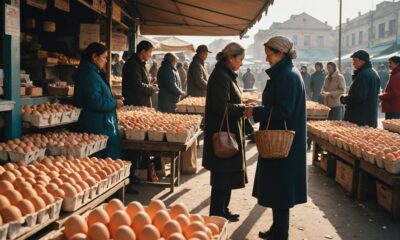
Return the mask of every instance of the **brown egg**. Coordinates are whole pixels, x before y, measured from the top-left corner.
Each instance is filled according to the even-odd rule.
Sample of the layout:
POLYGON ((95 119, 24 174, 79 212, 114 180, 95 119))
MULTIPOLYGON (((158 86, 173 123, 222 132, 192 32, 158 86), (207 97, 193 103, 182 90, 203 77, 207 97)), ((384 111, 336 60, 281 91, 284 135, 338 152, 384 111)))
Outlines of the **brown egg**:
POLYGON ((124 225, 119 227, 118 227, 115 233, 114 232, 113 240, 136 240, 136 235, 132 229, 128 226, 124 225))
POLYGON ((15 189, 19 191, 20 190, 24 188, 33 188, 31 184, 30 183, 25 181, 21 182, 16 182, 15 180, 14 185, 15 189))
POLYGON ((100 176, 97 174, 92 174, 94 175, 90 175, 98 182, 102 180, 100 176))
POLYGON ((137 202, 138 201, 133 201, 128 204, 125 210, 133 222, 133 220, 134 218, 138 212, 143 211, 144 211, 144 208, 141 203, 137 202))
POLYGON ((87 178, 86 178, 85 182, 87 183, 89 187, 91 187, 95 185, 97 181, 92 177, 90 176, 87 178))
POLYGON ((161 210, 166 210, 166 206, 165 205, 161 200, 157 199, 156 199, 151 200, 151 201, 146 209, 146 211, 152 219, 157 212, 161 210))
POLYGON ((90 167, 86 169, 87 172, 91 177, 94 173, 95 175, 96 170, 92 167, 90 167))
POLYGON ((23 188, 19 190, 21 194, 23 197, 24 198, 30 198, 34 196, 37 196, 38 195, 36 191, 32 188, 23 188))
POLYGON ((166 223, 171 219, 167 211, 165 210, 159 210, 154 216, 152 220, 153 225, 157 227, 158 230, 161 231, 166 223))
POLYGON ((44 201, 46 205, 47 206, 54 203, 55 201, 55 200, 52 194, 48 193, 44 193, 39 196, 44 200, 44 201))
POLYGON ((38 195, 40 195, 47 192, 46 187, 45 189, 45 185, 46 185, 48 184, 43 185, 39 184, 35 184, 37 185, 34 185, 34 189, 35 189, 38 195))
POLYGON ((105 166, 103 169, 103 171, 105 171, 108 177, 110 175, 115 171, 108 166, 105 166))
POLYGON ((60 174, 56 171, 52 170, 54 171, 50 171, 48 174, 48 177, 51 179, 58 177, 60 174))
POLYGON ((199 221, 203 223, 205 223, 204 218, 199 214, 190 214, 189 218, 191 222, 199 221))
POLYGON ((52 183, 50 183, 45 187, 48 192, 50 192, 56 189, 58 189, 58 188, 57 184, 50 182, 52 183))
POLYGON ((72 216, 68 218, 64 225, 65 226, 64 233, 64 234, 67 239, 67 240, 71 239, 72 236, 78 233, 88 234, 88 226, 86 220, 81 216, 76 214, 72 216))
POLYGON ((97 176, 98 174, 101 179, 106 179, 108 175, 107 174, 104 170, 101 170, 97 172, 97 176))
POLYGON ((54 178, 49 182, 54 183, 58 186, 58 187, 62 185, 64 183, 60 178, 56 177, 57 178, 54 178))
POLYGON ((76 233, 78 234, 74 234, 69 240, 88 240, 88 236, 87 238, 86 234, 82 233, 76 233))
POLYGON ((21 193, 16 190, 12 189, 13 190, 8 190, 3 193, 4 196, 9 200, 12 205, 15 205, 16 204, 24 198, 22 197, 21 193))
POLYGON ((44 201, 41 197, 37 196, 34 196, 28 199, 28 200, 32 202, 35 208, 35 211, 38 211, 46 207, 46 205, 44 201))
POLYGON ((4 223, 6 223, 16 221, 22 218, 22 214, 20 210, 15 206, 11 206, 13 205, 6 207, 1 210, 0 213, 1 216, 4 223))
POLYGON ((104 208, 108 214, 110 218, 111 218, 116 211, 121 210, 125 210, 124 204, 118 199, 112 199, 104 208))
POLYGON ((0 180, 6 180, 12 183, 15 181, 16 177, 11 171, 7 171, 3 173, 0 176, 0 180))
MULTIPOLYGON (((194 233, 198 231, 205 232, 206 232, 206 227, 201 222, 197 221, 192 223, 187 227, 187 228, 183 230, 184 234, 186 238, 190 238, 194 233)), ((207 234, 206 236, 208 237, 207 234)))
POLYGON ((211 230, 213 236, 216 235, 220 234, 220 230, 218 226, 214 223, 207 223, 206 226, 208 228, 211 230))
POLYGON ((5 196, 1 195, 0 196, 0 211, 4 208, 10 206, 11 204, 9 200, 5 196))
POLYGON ((208 233, 206 233, 202 231, 197 231, 193 233, 192 233, 190 237, 190 239, 206 240, 210 240, 210 239, 207 234, 208 233))
POLYGON ((20 210, 23 216, 30 214, 35 212, 35 208, 32 202, 27 199, 22 199, 21 201, 16 204, 16 205, 20 210))
POLYGON ((45 183, 47 185, 50 181, 51 179, 46 175, 41 175, 43 174, 39 175, 34 179, 38 182, 41 181, 45 183))
POLYGON ((171 220, 164 224, 164 225, 161 231, 161 235, 166 239, 168 239, 169 236, 175 233, 182 233, 182 230, 179 224, 176 220, 171 220))
POLYGON ((79 182, 76 182, 78 183, 76 184, 80 186, 82 190, 86 190, 90 188, 89 187, 88 183, 87 183, 83 180, 79 182))
POLYGON ((14 169, 9 172, 12 172, 15 176, 16 177, 22 177, 22 173, 17 169, 14 169))
POLYGON ((118 165, 119 165, 120 168, 124 167, 125 164, 124 163, 122 160, 118 159, 119 160, 115 160, 114 163, 118 165))
POLYGON ((16 168, 17 167, 16 164, 12 163, 8 162, 10 163, 7 163, 3 166, 5 170, 11 171, 12 170, 16 168))
POLYGON ((160 233, 156 227, 150 224, 149 224, 147 225, 146 225, 138 236, 138 240, 159 240, 160 236, 160 233))
POLYGON ((123 210, 119 210, 115 211, 110 219, 109 225, 109 229, 112 237, 115 233, 118 227, 125 225, 130 226, 131 224, 131 220, 127 213, 123 210))
POLYGON ((69 178, 64 181, 66 183, 70 183, 71 185, 75 185, 76 183, 75 179, 69 177, 69 178))
POLYGON ((35 181, 33 177, 29 177, 25 179, 26 181, 27 182, 28 182, 32 185, 36 184, 36 179, 35 181))
POLYGON ((75 189, 77 192, 78 193, 82 192, 84 190, 79 186, 81 185, 75 184, 71 184, 75 189))
MULTIPOLYGON (((0 166, 0 175, 4 172, 6 171, 3 166, 0 166)), ((0 150, 2 148, 0 145, 0 150)))
POLYGON ((189 213, 184 204, 180 203, 176 203, 178 204, 174 204, 170 210, 169 215, 170 213, 171 218, 174 219, 181 214, 183 214, 189 217, 189 213))
POLYGON ((145 225, 151 224, 151 220, 147 213, 145 211, 141 211, 139 212, 138 212, 132 221, 132 225, 131 226, 136 234, 139 235, 143 229, 145 225))
POLYGON ((100 222, 96 223, 95 223, 91 226, 89 228, 87 236, 91 239, 96 240, 109 240, 110 238, 110 234, 108 228, 102 223, 98 223, 100 222))
POLYGON ((169 238, 165 239, 168 240, 186 240, 186 238, 180 233, 175 233, 171 235, 170 234, 169 238))
POLYGON ((79 171, 78 173, 80 176, 82 180, 84 180, 88 178, 90 176, 88 172, 84 170, 79 171))
POLYGON ((6 191, 9 190, 15 189, 14 188, 13 184, 9 181, 5 180, 1 180, 0 183, 0 194, 1 194, 6 191))
POLYGON ((54 197, 65 198, 65 192, 61 189, 55 189, 51 191, 49 191, 54 197))
POLYGON ((110 218, 107 213, 103 208, 99 207, 97 208, 96 208, 90 212, 87 218, 87 222, 89 227, 93 225, 94 223, 99 222, 104 223, 102 224, 108 225, 110 221, 110 218))
POLYGON ((70 198, 76 196, 78 194, 75 188, 69 183, 65 183, 60 186, 60 189, 64 191, 65 195, 65 197, 69 197, 70 198))
POLYGON ((69 177, 75 180, 75 182, 79 182, 83 180, 82 179, 80 175, 76 172, 72 172, 70 175, 69 173, 69 177))

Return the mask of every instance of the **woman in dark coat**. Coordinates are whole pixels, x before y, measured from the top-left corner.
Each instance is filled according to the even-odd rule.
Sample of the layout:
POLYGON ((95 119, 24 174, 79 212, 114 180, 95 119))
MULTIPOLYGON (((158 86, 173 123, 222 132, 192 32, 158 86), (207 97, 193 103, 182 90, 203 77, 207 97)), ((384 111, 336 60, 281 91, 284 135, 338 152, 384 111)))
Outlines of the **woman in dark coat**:
POLYGON ((116 159, 121 157, 121 149, 120 138, 116 113, 116 108, 123 106, 122 100, 116 100, 113 96, 110 87, 102 77, 101 72, 107 61, 107 52, 105 46, 96 42, 91 44, 83 51, 81 61, 78 69, 74 72, 73 77, 75 84, 74 96, 73 97, 74 105, 82 109, 78 123, 78 131, 90 133, 108 135, 108 140, 106 149, 96 155, 99 157, 109 157, 116 159))
MULTIPOLYGON (((243 47, 236 43, 229 43, 217 56, 218 62, 208 81, 206 101, 203 160, 202 164, 206 169, 211 171, 211 184, 212 188, 211 192, 210 215, 218 216, 222 216, 231 221, 238 221, 240 215, 231 213, 228 208, 232 189, 236 189, 243 188, 247 182, 244 141, 243 114, 246 106, 242 103, 241 92, 237 84, 235 71, 239 69, 243 61, 245 52, 243 47), (235 139, 239 146, 239 150, 237 154, 230 158, 218 158, 214 153, 212 138, 213 134, 219 131, 225 109, 227 109, 231 134, 235 134, 235 139)), ((227 131, 226 123, 224 123, 222 131, 227 131)))
POLYGON ((175 66, 178 60, 178 57, 171 53, 167 53, 164 57, 163 63, 162 62, 157 74, 158 84, 159 89, 160 89, 158 97, 158 110, 162 112, 171 113, 175 113, 176 105, 179 101, 181 96, 185 96, 186 94, 181 87, 181 83, 180 78, 176 69, 175 66))
POLYGON ((292 41, 285 37, 278 36, 272 38, 264 44, 268 62, 272 66, 266 72, 270 78, 263 92, 262 101, 262 106, 246 108, 245 116, 249 117, 253 116, 255 122, 260 122, 260 129, 265 130, 269 115, 272 110, 271 120, 269 130, 280 130, 284 129, 284 120, 286 122, 288 130, 295 130, 295 135, 291 149, 287 158, 279 159, 264 159, 260 157, 258 161, 253 191, 253 196, 257 198, 260 205, 272 208, 273 212, 273 223, 270 229, 265 232, 260 232, 259 236, 264 239, 275 240, 284 240, 288 239, 289 222, 289 209, 298 204, 305 203, 307 199, 306 164, 306 108, 305 104, 306 98, 305 90, 301 75, 297 69, 293 65, 292 61, 296 56, 292 41))

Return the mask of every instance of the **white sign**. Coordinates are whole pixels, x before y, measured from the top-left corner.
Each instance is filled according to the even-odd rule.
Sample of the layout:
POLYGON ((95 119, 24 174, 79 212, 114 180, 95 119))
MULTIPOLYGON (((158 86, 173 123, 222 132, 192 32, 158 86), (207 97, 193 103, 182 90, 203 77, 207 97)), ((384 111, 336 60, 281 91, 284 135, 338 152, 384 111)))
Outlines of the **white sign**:
POLYGON ((54 7, 64 11, 66 12, 70 12, 70 5, 69 0, 55 0, 54 5, 54 7))
POLYGON ((44 10, 47 8, 47 0, 27 0, 26 3, 31 6, 44 10))
POLYGON ((90 43, 95 42, 99 42, 100 40, 100 25, 98 24, 81 24, 80 27, 80 34, 79 45, 80 49, 85 49, 90 43))
POLYGON ((127 48, 128 42, 127 35, 126 35, 123 33, 113 32, 112 36, 111 47, 112 51, 126 51, 128 47, 127 48))
POLYGON ((8 35, 16 36, 20 36, 20 9, 17 7, 12 6, 8 4, 5 4, 5 34, 8 35))

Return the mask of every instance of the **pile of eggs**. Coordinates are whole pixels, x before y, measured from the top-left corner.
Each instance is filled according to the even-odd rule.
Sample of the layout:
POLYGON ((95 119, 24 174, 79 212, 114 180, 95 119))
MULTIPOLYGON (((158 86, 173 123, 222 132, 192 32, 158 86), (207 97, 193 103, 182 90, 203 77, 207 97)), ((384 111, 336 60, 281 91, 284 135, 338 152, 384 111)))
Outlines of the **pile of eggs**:
POLYGON ((84 146, 93 144, 107 139, 107 136, 103 135, 84 133, 69 132, 69 131, 64 130, 57 132, 50 132, 43 134, 35 134, 27 135, 22 137, 23 140, 29 142, 33 142, 37 145, 44 147, 64 147, 68 148, 84 146))
POLYGON ((152 200, 150 204, 146 207, 142 206, 139 202, 135 201, 131 202, 125 207, 121 201, 117 199, 113 199, 108 203, 93 210, 85 217, 78 215, 73 215, 65 222, 64 235, 67 240, 80 240, 87 239, 106 240, 110 239, 117 240, 184 240, 205 240, 218 239, 221 230, 217 224, 209 222, 207 223, 201 215, 197 214, 190 214, 183 204, 175 204, 168 210, 165 205, 161 200, 152 200))
POLYGON ((205 97, 188 97, 180 101, 177 105, 190 106, 205 106, 206 101, 205 97))
POLYGON ((203 118, 199 115, 169 114, 165 113, 150 111, 130 111, 120 112, 118 118, 120 127, 125 130, 143 130, 163 132, 172 133, 186 133, 190 131, 196 131, 198 128, 202 119, 203 118))
POLYGON ((330 108, 322 104, 312 101, 306 101, 306 108, 308 111, 312 110, 310 111, 320 110, 325 111, 329 111, 330 109, 330 108))
POLYGON ((79 193, 93 186, 98 182, 106 178, 117 170, 122 168, 126 164, 121 160, 114 160, 107 158, 103 160, 95 158, 89 158, 75 159, 71 157, 57 156, 58 157, 49 156, 47 157, 40 157, 27 166, 22 160, 18 164, 12 163, 8 163, 0 167, 0 213, 1 217, 0 222, 8 222, 18 220, 23 216, 37 211, 54 202, 55 198, 75 197, 79 193))
POLYGON ((22 153, 22 154, 39 151, 41 146, 41 145, 36 144, 32 141, 27 140, 23 139, 15 139, 13 140, 8 140, 10 141, 0 143, 0 151, 13 152, 22 153))
POLYGON ((22 105, 21 109, 21 113, 24 115, 48 115, 54 113, 65 112, 75 110, 78 108, 68 104, 64 104, 54 103, 55 104, 47 103, 42 103, 44 104, 34 105, 22 105))

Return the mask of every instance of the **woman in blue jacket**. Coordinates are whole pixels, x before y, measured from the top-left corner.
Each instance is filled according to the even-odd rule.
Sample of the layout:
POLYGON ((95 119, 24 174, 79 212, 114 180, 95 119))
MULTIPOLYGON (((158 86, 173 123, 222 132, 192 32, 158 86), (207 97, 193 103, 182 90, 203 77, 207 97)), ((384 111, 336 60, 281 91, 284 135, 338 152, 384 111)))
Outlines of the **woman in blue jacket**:
POLYGON ((107 61, 107 51, 104 45, 94 42, 89 45, 82 53, 80 65, 73 75, 73 79, 75 83, 74 95, 73 97, 74 105, 82 109, 78 123, 78 131, 90 133, 108 135, 108 140, 106 149, 97 154, 98 157, 109 157, 116 159, 121 157, 121 146, 116 113, 116 109, 124 105, 122 101, 114 99, 110 88, 106 81, 102 75, 102 71, 107 61))

